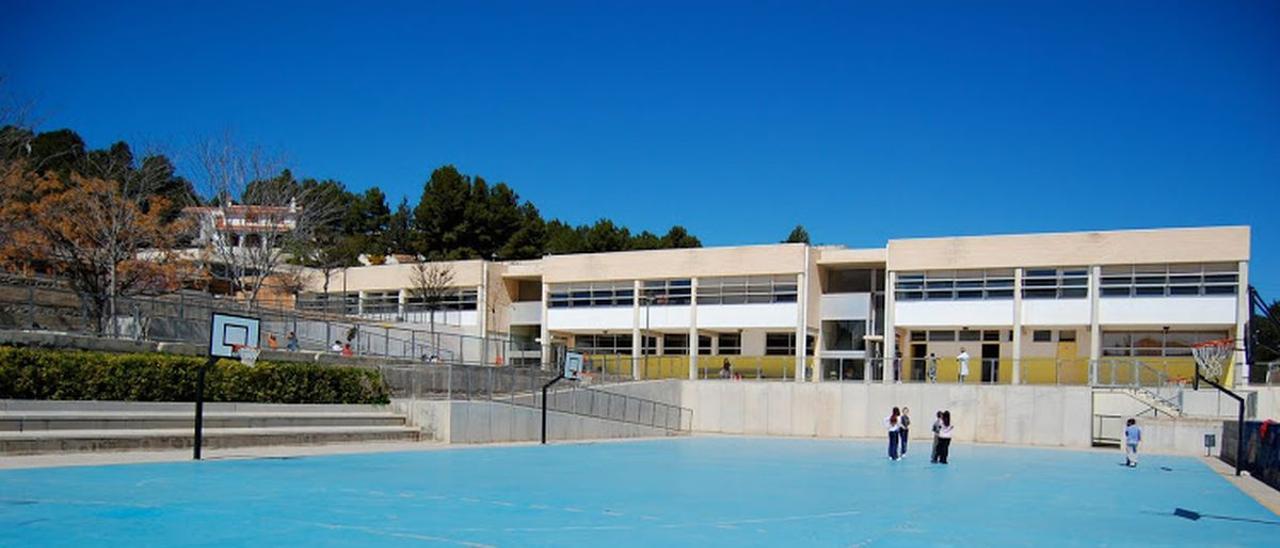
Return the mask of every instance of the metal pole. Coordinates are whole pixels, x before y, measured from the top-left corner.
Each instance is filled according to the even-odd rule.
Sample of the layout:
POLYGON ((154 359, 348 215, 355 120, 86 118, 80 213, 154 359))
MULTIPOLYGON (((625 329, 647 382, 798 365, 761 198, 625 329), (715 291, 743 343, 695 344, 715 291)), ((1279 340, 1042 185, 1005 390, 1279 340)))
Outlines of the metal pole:
POLYGON ((205 364, 199 367, 197 375, 194 427, 193 454, 193 460, 201 460, 202 440, 204 392, 206 375, 206 370, 211 367, 215 366, 218 358, 213 356, 209 356, 205 364))
POLYGON ((549 387, 565 377, 562 370, 556 377, 542 387, 541 429, 541 444, 546 444, 547 438, 547 392, 549 387))

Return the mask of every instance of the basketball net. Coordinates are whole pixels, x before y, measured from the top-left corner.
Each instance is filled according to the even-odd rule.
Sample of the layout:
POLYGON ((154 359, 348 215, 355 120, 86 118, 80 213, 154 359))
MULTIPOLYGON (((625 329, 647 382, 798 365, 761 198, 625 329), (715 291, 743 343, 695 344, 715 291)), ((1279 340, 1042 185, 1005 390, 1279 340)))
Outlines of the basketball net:
POLYGON ((247 346, 239 345, 233 345, 233 350, 239 358, 242 364, 249 366, 254 366, 260 353, 259 349, 247 346))
POLYGON ((1234 339, 1221 339, 1198 343, 1192 346, 1192 353, 1198 366, 1200 374, 1206 378, 1221 383, 1223 376, 1235 353, 1234 339))

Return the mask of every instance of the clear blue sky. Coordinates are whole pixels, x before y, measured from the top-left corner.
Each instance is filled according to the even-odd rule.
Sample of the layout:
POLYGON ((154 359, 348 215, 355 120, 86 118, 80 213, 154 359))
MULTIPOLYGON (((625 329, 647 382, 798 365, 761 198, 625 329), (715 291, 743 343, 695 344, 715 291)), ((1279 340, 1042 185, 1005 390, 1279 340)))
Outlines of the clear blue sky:
POLYGON ((493 181, 507 181, 550 216, 583 223, 606 215, 635 229, 661 230, 682 223, 709 245, 773 242, 802 222, 818 242, 875 247, 900 237, 1223 224, 1253 225, 1253 279, 1274 298, 1280 297, 1280 189, 1280 2, 1221 0, 1197 2, 872 2, 848 4, 604 2, 558 3, 384 2, 360 3, 18 2, 7 0, 0 23, 0 70, 14 91, 37 101, 43 128, 74 127, 95 147, 120 139, 177 145, 232 129, 239 138, 283 151, 299 175, 337 178, 357 189, 379 184, 393 198, 417 199, 429 170, 446 162, 493 181))

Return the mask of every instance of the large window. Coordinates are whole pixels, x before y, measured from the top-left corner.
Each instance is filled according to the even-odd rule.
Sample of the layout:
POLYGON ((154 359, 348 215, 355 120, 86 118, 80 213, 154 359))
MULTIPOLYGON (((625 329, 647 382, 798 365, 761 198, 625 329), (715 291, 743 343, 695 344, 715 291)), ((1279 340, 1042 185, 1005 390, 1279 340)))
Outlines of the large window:
POLYGON ((721 355, 737 355, 741 354, 741 335, 737 333, 722 333, 718 335, 718 353, 721 355))
MULTIPOLYGON (((691 303, 691 279, 672 279, 670 280, 647 280, 642 283, 642 296, 647 299, 647 303, 654 306, 673 305, 687 305, 691 303)), ((646 304, 645 300, 640 304, 646 304)))
POLYGON ((1037 268, 1025 270, 1023 280, 1023 297, 1029 299, 1060 299, 1083 298, 1087 297, 1088 271, 1087 267, 1068 267, 1066 268, 1037 268))
POLYGON ((549 306, 553 308, 582 307, 633 306, 634 286, 632 281, 625 282, 597 282, 570 284, 554 284, 551 288, 549 298, 549 306))
POLYGON ((990 270, 934 271, 925 272, 903 273, 898 275, 895 289, 897 300, 952 300, 1001 299, 1013 297, 1014 276, 1012 269, 996 269, 990 270))
POLYGON ((314 310, 351 315, 357 315, 359 308, 359 292, 350 292, 342 293, 315 294, 304 296, 297 302, 297 308, 304 310, 314 310))
POLYGON ((704 278, 699 280, 697 303, 701 305, 708 304, 733 304, 797 302, 797 284, 795 275, 775 275, 771 276, 721 277, 704 278))
POLYGON ((688 354, 689 350, 689 336, 686 334, 665 334, 663 337, 663 349, 662 353, 665 355, 681 355, 688 354))
POLYGON ((1103 356, 1191 356, 1191 345, 1198 343, 1227 337, 1227 331, 1135 331, 1131 332, 1105 332, 1102 338, 1103 356))
POLYGON ((882 270, 874 269, 832 269, 827 271, 825 293, 870 293, 875 285, 883 286, 882 282, 876 282, 883 274, 882 270))
POLYGON ((628 334, 615 335, 611 334, 575 335, 575 343, 576 349, 584 353, 595 354, 632 354, 632 337, 628 334))
POLYGON ((1218 295, 1235 295, 1238 290, 1238 267, 1230 263, 1214 263, 1210 264, 1194 264, 1107 266, 1102 268, 1101 285, 1101 297, 1183 296, 1218 295))
POLYGON ((399 311, 399 290, 395 291, 365 292, 363 302, 363 312, 366 314, 397 314, 399 311))
POLYGON ((822 322, 822 338, 825 350, 834 351, 865 351, 864 337, 867 323, 863 320, 828 320, 822 322))
MULTIPOLYGON (((796 355, 796 338, 794 332, 786 332, 784 333, 766 333, 766 340, 765 355, 796 355)), ((813 336, 806 336, 806 347, 809 356, 813 354, 813 336)))
POLYGON ((434 306, 429 306, 424 297, 415 296, 412 291, 406 301, 406 311, 411 312, 425 312, 432 308, 437 311, 450 310, 454 311, 473 310, 477 309, 478 294, 476 289, 468 289, 464 290, 453 290, 441 296, 434 306))

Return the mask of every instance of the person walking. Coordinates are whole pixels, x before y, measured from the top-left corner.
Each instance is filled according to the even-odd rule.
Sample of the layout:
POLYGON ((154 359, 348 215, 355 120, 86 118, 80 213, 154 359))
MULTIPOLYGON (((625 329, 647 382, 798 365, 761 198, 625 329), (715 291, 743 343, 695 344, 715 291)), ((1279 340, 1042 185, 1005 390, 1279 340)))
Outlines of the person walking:
POLYGON ((951 416, 949 411, 942 411, 941 424, 938 436, 939 437, 938 454, 938 462, 942 464, 948 464, 949 451, 953 435, 953 428, 951 424, 951 416))
POLYGON ((956 359, 959 365, 959 383, 963 384, 969 374, 969 365, 970 357, 965 348, 962 347, 959 354, 956 359))
POLYGON ((286 350, 293 352, 297 352, 299 349, 299 345, 297 337, 294 331, 290 331, 286 337, 286 350))
POLYGON ((1138 463, 1138 447, 1141 441, 1141 430, 1136 424, 1136 419, 1130 418, 1127 422, 1124 432, 1125 438, 1124 443, 1125 465, 1131 467, 1136 467, 1138 463))
POLYGON ((943 412, 940 409, 936 414, 935 420, 932 425, 931 429, 933 436, 933 442, 931 456, 931 463, 937 463, 939 455, 939 436, 942 425, 942 416, 943 412))
POLYGON ((277 338, 273 332, 268 332, 267 341, 268 348, 273 351, 278 350, 278 342, 277 338))
POLYGON ((899 435, 900 441, 900 457, 905 458, 908 450, 909 428, 911 422, 909 416, 909 407, 903 406, 901 411, 899 435))
POLYGON ((926 360, 927 375, 930 383, 937 383, 938 367, 938 359, 935 353, 930 352, 926 360))
POLYGON ((899 408, 895 407, 891 410, 891 415, 885 419, 889 442, 888 447, 889 459, 896 461, 900 458, 898 453, 900 441, 899 434, 901 426, 900 419, 900 412, 899 408))
POLYGON ((720 379, 731 379, 733 376, 733 374, 730 361, 726 358, 723 362, 722 368, 720 372, 720 379))

